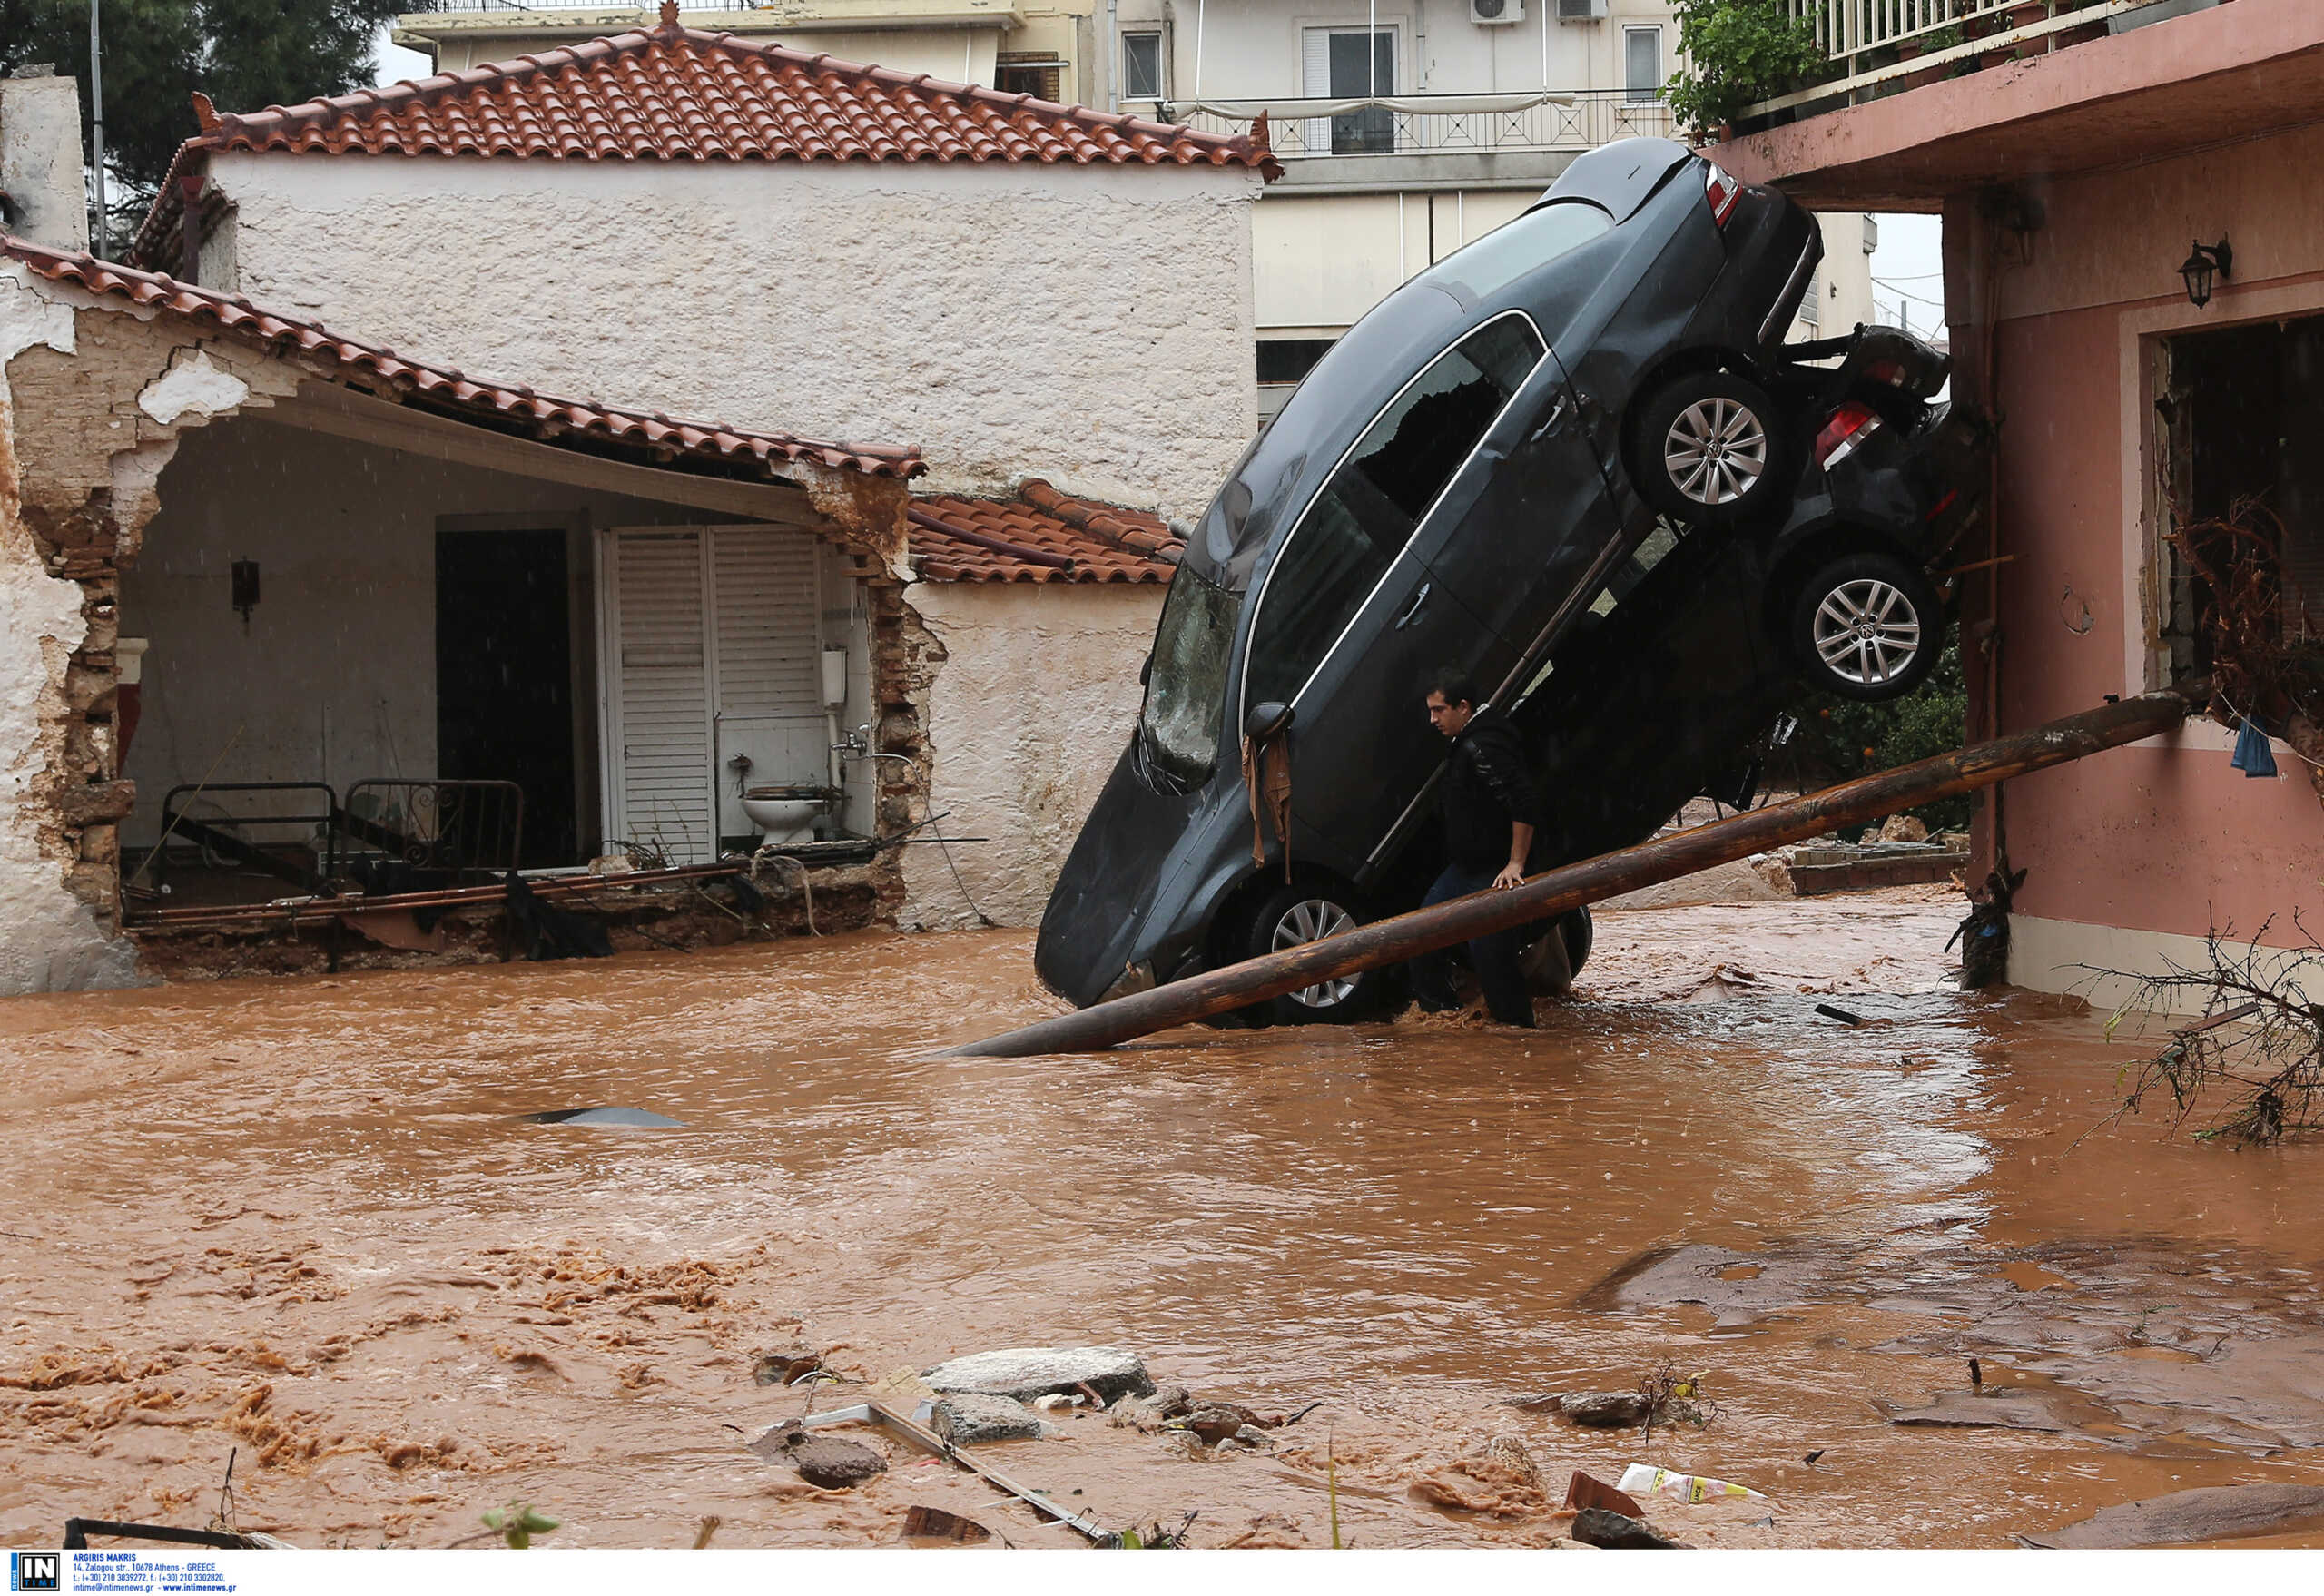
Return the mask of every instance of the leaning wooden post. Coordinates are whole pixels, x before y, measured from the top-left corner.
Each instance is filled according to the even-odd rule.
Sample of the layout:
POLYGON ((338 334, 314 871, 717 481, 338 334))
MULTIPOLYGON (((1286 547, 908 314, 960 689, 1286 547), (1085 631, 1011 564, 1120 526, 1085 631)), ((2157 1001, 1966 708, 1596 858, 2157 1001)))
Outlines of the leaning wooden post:
POLYGON ((1012 1057, 1094 1050, 1338 978, 1408 961, 1421 953, 1562 913, 1573 908, 1944 798, 1974 791, 2171 730, 2201 704, 2175 690, 2123 700, 2035 728, 1545 872, 1512 891, 1482 892, 1357 928, 1324 941, 1250 960, 951 1049, 955 1056, 1012 1057))

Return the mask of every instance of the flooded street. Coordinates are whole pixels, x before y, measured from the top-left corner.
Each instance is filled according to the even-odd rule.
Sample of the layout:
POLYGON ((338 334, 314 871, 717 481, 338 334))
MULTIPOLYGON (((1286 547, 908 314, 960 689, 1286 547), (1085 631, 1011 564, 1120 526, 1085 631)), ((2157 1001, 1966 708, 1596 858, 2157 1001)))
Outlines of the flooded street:
POLYGON ((929 1052, 1051 1012, 1030 976, 1029 932, 856 936, 594 962, 247 981, 0 1002, 0 1113, 15 1174, 0 1210, 1 1527, 16 1544, 52 1543, 66 1515, 207 1522, 232 1447, 238 1522, 306 1545, 446 1544, 475 1532, 479 1511, 522 1497, 564 1521, 549 1544, 684 1546, 715 1514, 719 1546, 891 1542, 912 1504, 970 1513, 1017 1544, 1078 1544, 957 1471, 887 1443, 891 1470, 856 1493, 819 1493, 744 1449, 770 1424, 862 1397, 754 1384, 761 1355, 810 1349, 853 1381, 990 1347, 1103 1343, 1142 1353, 1157 1378, 1275 1411, 1323 1404, 1266 1453, 1195 1459, 1097 1414, 1056 1414, 1065 1434, 980 1454, 1109 1527, 1199 1516, 1194 1544, 1327 1544, 1326 1439, 1344 1534, 1360 1545, 1527 1544, 1555 1537, 1542 1515, 1451 1512, 1410 1489, 1499 1434, 1522 1440, 1560 1499, 1568 1472, 1649 1461, 1750 1484, 1771 1499, 1742 1508, 1653 1505, 1657 1523, 1700 1544, 1997 1545, 2123 1502, 2205 1484, 2324 1482, 2324 1148, 2234 1152, 2104 1120, 2137 1046, 2053 999, 1953 995, 1942 983, 1956 894, 1905 888, 1837 899, 1606 914, 1580 994, 1531 1034, 1415 1019, 1353 1029, 1179 1032, 1095 1059, 956 1061, 929 1052), (1597 1433, 1508 1404, 1551 1392, 1628 1389, 1666 1363, 1703 1381, 1718 1411, 1708 1427, 1597 1433), (1969 1393, 1971 1355, 2014 1427, 1892 1424, 1884 1414, 1969 1393), (599 1105, 641 1108, 684 1122, 663 1131, 525 1123, 517 1116, 599 1105), (1855 1030, 1815 1013, 1823 1000, 1866 1017, 1855 1030))

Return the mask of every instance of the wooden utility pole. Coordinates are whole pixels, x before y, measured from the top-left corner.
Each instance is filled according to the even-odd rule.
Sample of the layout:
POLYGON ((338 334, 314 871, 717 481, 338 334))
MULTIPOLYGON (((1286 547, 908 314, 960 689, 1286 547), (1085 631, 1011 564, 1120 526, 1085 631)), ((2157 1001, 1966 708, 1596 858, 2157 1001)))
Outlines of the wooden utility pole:
POLYGON ((951 1050, 956 1056, 1011 1057, 1088 1051, 1253 1004, 1305 987, 1408 961, 1424 952, 1567 912, 1571 909, 1850 825, 1862 824, 1937 800, 1977 790, 2174 729, 2201 701, 2165 690, 2112 704, 2020 733, 1545 872, 1513 890, 1480 892, 1042 1021, 951 1050))

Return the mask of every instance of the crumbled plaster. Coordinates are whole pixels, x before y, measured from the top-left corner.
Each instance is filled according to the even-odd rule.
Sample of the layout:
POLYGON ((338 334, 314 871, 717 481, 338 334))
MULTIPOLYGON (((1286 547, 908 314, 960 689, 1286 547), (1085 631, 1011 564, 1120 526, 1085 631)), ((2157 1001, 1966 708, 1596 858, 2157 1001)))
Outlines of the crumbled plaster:
POLYGON ((172 424, 191 411, 205 419, 239 408, 251 398, 251 389, 241 379, 213 364, 205 350, 182 351, 168 371, 145 388, 138 397, 139 409, 159 424, 172 424))
POLYGON ((248 403, 296 390, 297 370, 237 347, 202 354, 190 328, 142 312, 100 308, 81 290, 44 283, 14 262, 0 265, 0 994, 127 984, 138 980, 133 949, 118 936, 118 820, 128 812, 132 791, 119 777, 113 734, 118 572, 133 558, 180 429, 225 413, 224 396, 238 388, 248 403), (166 387, 173 369, 185 369, 176 391, 194 403, 146 407, 140 399, 166 387))

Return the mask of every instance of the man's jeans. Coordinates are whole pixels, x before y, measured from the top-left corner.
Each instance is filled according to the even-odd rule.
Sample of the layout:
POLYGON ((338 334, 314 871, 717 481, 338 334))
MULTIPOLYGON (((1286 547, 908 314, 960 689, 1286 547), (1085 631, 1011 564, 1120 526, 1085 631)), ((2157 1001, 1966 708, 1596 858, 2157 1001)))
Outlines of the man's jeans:
MULTIPOLYGON (((1492 1020, 1510 1026, 1530 1027, 1533 1024, 1532 1003, 1518 963, 1522 931, 1513 929, 1470 941, 1467 948, 1492 1020)), ((1414 958, 1410 966, 1416 995, 1423 1010, 1438 1010, 1457 1006, 1453 970, 1448 951, 1441 950, 1414 958)), ((1490 888, 1497 871, 1468 871, 1455 865, 1445 868, 1423 899, 1423 908, 1490 888)))

